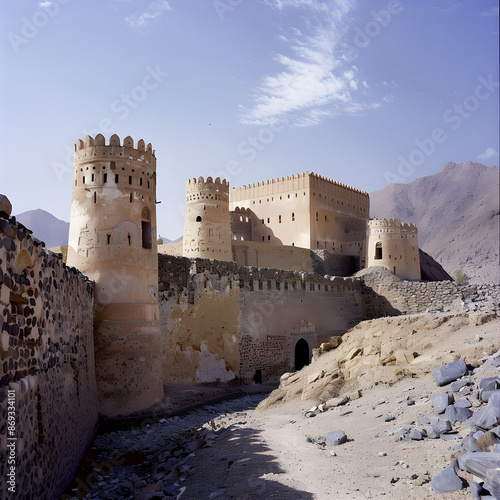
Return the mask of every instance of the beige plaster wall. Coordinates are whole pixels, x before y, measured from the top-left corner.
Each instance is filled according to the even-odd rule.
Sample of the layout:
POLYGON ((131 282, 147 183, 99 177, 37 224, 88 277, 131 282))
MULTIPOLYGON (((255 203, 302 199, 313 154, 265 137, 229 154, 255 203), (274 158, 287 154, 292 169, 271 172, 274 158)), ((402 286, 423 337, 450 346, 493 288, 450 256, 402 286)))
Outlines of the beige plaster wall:
POLYGON ((232 240, 232 247, 233 261, 239 266, 247 266, 283 269, 298 271, 312 272, 313 270, 311 257, 309 249, 289 246, 273 246, 251 241, 232 240))
POLYGON ((286 245, 312 249, 326 249, 337 254, 361 256, 366 236, 366 224, 369 212, 369 197, 366 193, 315 174, 305 173, 271 180, 231 190, 230 210, 236 212, 232 219, 232 230, 237 239, 247 239, 251 234, 251 240, 274 246, 286 245))
POLYGON ((0 350, 0 398, 1 404, 0 425, 0 475, 2 479, 2 498, 58 498, 73 475, 97 425, 98 401, 95 372, 93 333, 93 284, 79 272, 64 265, 60 257, 48 251, 25 230, 12 221, 0 218, 0 306, 3 312, 0 316, 1 345, 0 350), (14 487, 8 480, 13 466, 14 487), (3 425, 14 422, 15 426, 3 425))
POLYGON ((165 382, 188 384, 219 381, 226 382, 235 378, 239 370, 239 342, 238 327, 240 319, 240 300, 238 288, 234 281, 234 264, 222 262, 198 260, 159 255, 160 313, 161 321, 163 364, 163 375, 165 382))

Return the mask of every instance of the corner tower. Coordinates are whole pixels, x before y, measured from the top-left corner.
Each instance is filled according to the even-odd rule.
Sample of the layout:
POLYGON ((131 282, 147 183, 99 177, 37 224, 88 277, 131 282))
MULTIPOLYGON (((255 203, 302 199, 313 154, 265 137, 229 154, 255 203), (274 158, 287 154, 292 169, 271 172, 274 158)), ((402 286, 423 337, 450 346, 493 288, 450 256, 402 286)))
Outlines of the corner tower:
POLYGON ((77 268, 96 282, 95 292, 94 329, 96 356, 96 372, 100 401, 100 412, 108 416, 125 415, 149 407, 163 397, 160 351, 159 312, 157 299, 158 269, 156 226, 156 157, 151 145, 140 140, 135 144, 131 137, 125 138, 122 146, 118 135, 112 135, 107 145, 103 136, 99 134, 94 138, 87 136, 84 141, 78 140, 75 146, 75 154, 70 228, 67 264, 77 268))
POLYGON ((368 221, 368 236, 366 262, 366 267, 381 265, 386 267, 396 275, 402 279, 413 280, 421 280, 419 252, 418 245, 418 230, 415 224, 407 224, 403 223, 398 219, 379 219, 375 218, 368 221))
POLYGON ((183 256, 190 258, 204 258, 228 261, 232 261, 231 238, 229 207, 229 182, 215 178, 215 182, 210 176, 205 180, 201 177, 197 179, 188 180, 186 192, 186 206, 183 241, 183 256))

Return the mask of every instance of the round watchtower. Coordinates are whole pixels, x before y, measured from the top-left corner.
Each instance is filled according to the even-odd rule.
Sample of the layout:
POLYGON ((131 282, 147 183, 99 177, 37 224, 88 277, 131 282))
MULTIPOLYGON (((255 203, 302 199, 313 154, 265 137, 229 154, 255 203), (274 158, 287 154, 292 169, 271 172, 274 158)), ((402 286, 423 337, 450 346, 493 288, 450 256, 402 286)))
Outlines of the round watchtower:
POLYGON ((87 136, 84 141, 78 140, 75 146, 75 154, 71 216, 67 264, 77 268, 96 282, 95 290, 94 337, 96 353, 96 374, 99 392, 101 413, 108 416, 123 415, 149 407, 164 396, 161 370, 158 304, 157 300, 158 270, 156 227, 156 158, 152 147, 141 139, 135 144, 131 137, 125 138, 122 145, 118 136, 114 134, 106 145, 104 136, 100 134, 94 138, 87 136))
POLYGON ((186 192, 186 208, 183 241, 183 256, 191 258, 204 258, 228 261, 232 261, 231 238, 229 207, 229 183, 216 177, 215 182, 210 176, 205 180, 201 177, 197 179, 188 180, 186 192))
POLYGON ((367 254, 366 259, 367 267, 381 265, 386 267, 399 277, 403 279, 413 280, 417 280, 421 278, 418 244, 418 231, 415 224, 404 224, 398 219, 379 219, 375 218, 368 221, 368 231, 367 254))

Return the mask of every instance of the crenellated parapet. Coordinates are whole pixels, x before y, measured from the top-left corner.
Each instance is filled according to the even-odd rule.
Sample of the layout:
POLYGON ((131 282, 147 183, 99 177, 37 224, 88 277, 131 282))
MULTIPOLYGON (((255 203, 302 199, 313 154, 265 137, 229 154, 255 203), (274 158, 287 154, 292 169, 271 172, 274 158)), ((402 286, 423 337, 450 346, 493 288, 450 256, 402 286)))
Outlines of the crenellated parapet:
POLYGON ((113 157, 141 162, 152 165, 156 164, 155 152, 152 147, 151 143, 146 144, 142 139, 136 142, 129 135, 124 139, 122 144, 119 136, 115 134, 110 137, 108 145, 102 134, 98 134, 95 138, 87 135, 83 141, 80 139, 74 144, 75 157, 75 161, 89 161, 113 157))
POLYGON ((285 184, 287 188, 290 186, 290 182, 297 181, 312 180, 316 179, 330 184, 335 186, 349 190, 353 192, 368 196, 367 192, 358 189, 342 183, 333 180, 313 172, 305 172, 292 175, 249 184, 233 189, 244 191, 265 186, 285 184))
POLYGON ((383 218, 379 219, 377 218, 373 218, 368 221, 368 225, 371 232, 377 233, 382 232, 391 232, 412 233, 416 234, 418 231, 416 224, 412 223, 404 223, 400 221, 402 220, 396 218, 392 219, 383 218))
POLYGON ((201 199, 206 199, 226 201, 229 201, 229 182, 224 179, 222 180, 218 177, 214 180, 210 176, 205 180, 203 177, 195 178, 187 180, 186 195, 186 202, 197 201, 201 199))

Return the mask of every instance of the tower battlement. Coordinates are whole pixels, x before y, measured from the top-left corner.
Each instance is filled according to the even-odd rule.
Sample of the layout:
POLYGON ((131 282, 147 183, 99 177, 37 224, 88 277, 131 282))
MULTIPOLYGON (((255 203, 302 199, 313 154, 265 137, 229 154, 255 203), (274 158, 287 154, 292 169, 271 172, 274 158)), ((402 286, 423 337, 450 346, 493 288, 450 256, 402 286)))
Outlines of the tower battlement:
POLYGON ((116 133, 109 138, 109 142, 107 145, 105 138, 102 134, 97 134, 95 138, 87 135, 84 140, 78 139, 74 146, 75 158, 75 162, 90 161, 107 158, 109 160, 113 157, 126 160, 128 159, 152 165, 156 164, 155 152, 150 142, 146 145, 145 141, 141 139, 135 143, 131 136, 127 136, 124 140, 122 145, 120 138, 116 133))
POLYGON ((416 224, 412 223, 402 223, 400 219, 394 218, 389 219, 383 218, 381 219, 375 218, 368 220, 369 229, 389 229, 391 228, 403 231, 404 232, 417 232, 418 230, 416 224))
POLYGON ((198 178, 188 179, 187 184, 186 192, 189 196, 190 193, 204 192, 208 191, 213 192, 223 193, 227 195, 229 194, 229 183, 224 179, 221 181, 220 177, 216 177, 215 182, 211 177, 207 177, 206 180, 201 176, 198 178))

